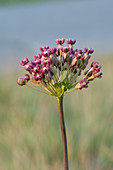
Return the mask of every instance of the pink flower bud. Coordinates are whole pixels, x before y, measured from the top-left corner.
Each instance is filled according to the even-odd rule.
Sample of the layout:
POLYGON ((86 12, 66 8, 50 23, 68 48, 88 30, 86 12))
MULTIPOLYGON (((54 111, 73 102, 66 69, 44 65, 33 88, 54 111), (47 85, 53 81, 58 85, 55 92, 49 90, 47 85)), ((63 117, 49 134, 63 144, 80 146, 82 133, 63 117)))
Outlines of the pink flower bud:
POLYGON ((84 85, 84 88, 88 88, 88 85, 84 85))
POLYGON ((39 53, 37 54, 39 59, 43 58, 41 57, 43 56, 39 53))
POLYGON ((52 62, 52 60, 49 56, 48 61, 50 65, 52 62))
POLYGON ((35 62, 35 64, 41 64, 41 59, 37 59, 35 62))
POLYGON ((42 46, 40 48, 41 53, 42 52, 44 51, 44 50, 42 46))
POLYGON ((40 66, 38 65, 36 65, 37 71, 40 71, 40 66))
POLYGON ((17 84, 20 86, 22 86, 26 84, 25 79, 21 77, 19 77, 17 81, 17 84))
POLYGON ((96 77, 99 79, 103 77, 101 76, 96 77))
POLYGON ((26 79, 30 80, 30 76, 27 74, 25 74, 25 79, 26 79))
POLYGON ((56 56, 59 56, 60 54, 59 50, 56 51, 56 56))
POLYGON ((27 57, 24 59, 26 63, 26 65, 29 61, 27 57))
POLYGON ((68 47, 64 47, 63 50, 64 53, 66 53, 71 49, 68 47))
POLYGON ((44 78, 44 75, 46 72, 45 73, 40 73, 40 77, 39 78, 41 80, 42 78, 44 78), (40 78, 41 78, 41 79, 40 78))
MULTIPOLYGON (((40 69, 41 73, 46 74, 46 73, 45 69, 41 69, 41 71, 40 69)), ((44 68, 45 68, 45 67, 44 66, 44 68)))
POLYGON ((97 72, 99 72, 101 68, 101 66, 98 66, 96 69, 97 72))
POLYGON ((94 51, 91 47, 88 51, 88 54, 92 54, 94 51))
POLYGON ((49 65, 46 65, 46 69, 48 73, 50 69, 49 70, 49 65))
POLYGON ((43 48, 44 50, 48 50, 49 48, 49 46, 44 46, 43 48))
POLYGON ((25 82, 28 82, 30 80, 30 76, 27 74, 25 74, 25 82))
POLYGON ((52 54, 56 53, 57 49, 55 48, 51 48, 50 51, 51 55, 52 54))
POLYGON ((24 66, 26 63, 22 60, 21 59, 20 65, 24 66))
POLYGON ((43 60, 41 63, 45 66, 46 66, 46 61, 43 60))
POLYGON ((39 57, 36 55, 34 55, 34 59, 37 59, 39 57))
POLYGON ((55 40, 56 44, 61 45, 65 42, 65 39, 64 38, 60 39, 61 38, 55 40))
POLYGON ((68 39, 66 39, 67 44, 74 45, 76 42, 76 40, 68 39))
POLYGON ((78 53, 79 52, 75 51, 74 56, 77 57, 78 53))

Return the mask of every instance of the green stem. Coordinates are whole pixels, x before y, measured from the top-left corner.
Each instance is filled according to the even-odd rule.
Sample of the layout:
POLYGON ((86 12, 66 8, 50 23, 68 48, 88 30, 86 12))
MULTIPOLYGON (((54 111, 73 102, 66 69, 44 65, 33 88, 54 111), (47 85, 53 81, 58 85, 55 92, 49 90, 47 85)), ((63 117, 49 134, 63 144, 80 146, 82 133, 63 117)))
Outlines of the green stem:
POLYGON ((66 131, 64 118, 63 107, 63 94, 62 96, 57 98, 58 105, 58 109, 60 122, 62 136, 63 148, 63 152, 64 166, 64 170, 69 170, 68 159, 68 153, 67 142, 66 131))
POLYGON ((65 96, 68 92, 71 92, 77 89, 75 88, 72 89, 65 92, 64 93, 65 96))
POLYGON ((60 60, 61 68, 61 79, 63 82, 63 74, 62 61, 62 56, 60 56, 60 60))
POLYGON ((25 85, 39 92, 43 93, 47 95, 52 95, 50 94, 45 92, 34 87, 27 84, 25 85))
POLYGON ((70 83, 73 83, 76 79, 78 76, 84 65, 83 63, 82 65, 79 69, 77 73, 75 75, 70 83))

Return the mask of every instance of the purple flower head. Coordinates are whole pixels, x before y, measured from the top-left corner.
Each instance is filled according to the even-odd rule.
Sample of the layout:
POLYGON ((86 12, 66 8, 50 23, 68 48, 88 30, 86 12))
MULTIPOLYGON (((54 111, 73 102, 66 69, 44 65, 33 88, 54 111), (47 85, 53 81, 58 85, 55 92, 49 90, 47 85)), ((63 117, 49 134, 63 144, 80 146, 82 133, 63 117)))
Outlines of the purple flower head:
POLYGON ((28 80, 29 81, 38 85, 40 84, 44 87, 46 87, 47 91, 49 91, 51 95, 56 95, 54 96, 59 97, 61 95, 66 94, 71 88, 78 89, 88 88, 89 82, 90 82, 96 78, 100 79, 102 77, 102 73, 100 73, 101 67, 98 62, 94 61, 91 64, 90 68, 86 70, 84 69, 86 68, 88 64, 92 54, 95 51, 91 48, 89 48, 85 47, 84 50, 80 49, 74 49, 73 45, 76 43, 76 40, 68 39, 66 39, 66 41, 68 45, 64 45, 65 40, 64 38, 61 39, 59 38, 54 41, 58 44, 58 48, 49 48, 49 46, 40 47, 40 49, 41 53, 36 54, 33 59, 29 61, 27 57, 19 63, 23 66, 25 66, 25 70, 29 72, 29 74, 25 74, 25 78, 19 78, 17 82, 20 86, 21 85, 27 84, 28 80), (81 73, 84 71, 84 74, 81 73), (83 78, 78 78, 81 77, 83 78))

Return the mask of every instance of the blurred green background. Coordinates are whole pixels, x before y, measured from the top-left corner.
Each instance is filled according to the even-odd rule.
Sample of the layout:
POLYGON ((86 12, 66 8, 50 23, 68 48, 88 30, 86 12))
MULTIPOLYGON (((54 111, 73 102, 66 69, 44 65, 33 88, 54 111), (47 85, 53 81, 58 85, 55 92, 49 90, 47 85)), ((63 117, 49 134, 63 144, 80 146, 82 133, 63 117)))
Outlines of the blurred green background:
MULTIPOLYGON (((45 2, 49 0, 47 0, 0 0, 0 4, 4 5, 5 4, 13 4, 27 2, 27 3, 30 2, 44 2, 45 1, 45 2)), ((52 0, 50 0, 50 1, 51 1, 52 0)))
MULTIPOLYGON (((3 70, 1 70, 0 79, 0 170, 63 170, 62 144, 59 120, 56 99, 53 97, 46 96, 26 87, 19 87, 16 83, 17 78, 23 74, 21 66, 17 68, 10 66, 10 61, 8 67, 5 67, 5 62, 3 62, 1 68, 3 65, 3 70)), ((112 77, 113 69, 113 53, 104 50, 104 52, 102 51, 96 52, 96 55, 91 58, 90 61, 97 60, 102 66, 103 78, 90 83, 89 88, 75 91, 66 95, 64 99, 64 109, 67 132, 69 156, 70 170, 113 170, 113 75, 112 77)), ((23 59, 21 57, 14 63, 19 65, 19 60, 23 59)), ((0 54, 1 62, 3 57, 6 57, 4 52, 4 56, 0 54)), ((24 55, 24 53, 20 55, 24 55)))

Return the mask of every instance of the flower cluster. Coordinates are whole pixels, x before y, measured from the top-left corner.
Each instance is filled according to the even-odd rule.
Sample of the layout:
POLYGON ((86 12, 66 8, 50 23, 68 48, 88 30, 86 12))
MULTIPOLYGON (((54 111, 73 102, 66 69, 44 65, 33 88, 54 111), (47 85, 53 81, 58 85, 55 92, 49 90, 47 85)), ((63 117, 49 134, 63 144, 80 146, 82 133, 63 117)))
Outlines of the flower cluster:
POLYGON ((90 58, 91 58, 91 54, 95 51, 93 49, 84 47, 84 50, 78 49, 74 49, 73 46, 76 42, 76 40, 68 39, 66 39, 66 41, 67 45, 64 45, 65 39, 60 39, 60 38, 55 40, 55 41, 58 46, 58 48, 49 48, 49 46, 40 47, 40 53, 36 54, 33 59, 29 61, 29 60, 30 59, 26 58, 20 62, 20 65, 24 66, 26 71, 29 73, 25 74, 24 78, 20 77, 21 78, 18 78, 17 82, 20 86, 27 85, 28 85, 29 80, 32 84, 37 85, 41 84, 46 90, 50 92, 50 94, 55 96, 58 97, 64 94, 75 89, 80 89, 87 88, 89 84, 89 82, 95 79, 96 78, 100 79, 102 77, 102 73, 100 73, 101 66, 100 66, 98 62, 94 61, 88 70, 84 71, 84 75, 81 79, 81 73, 86 67, 90 58))

